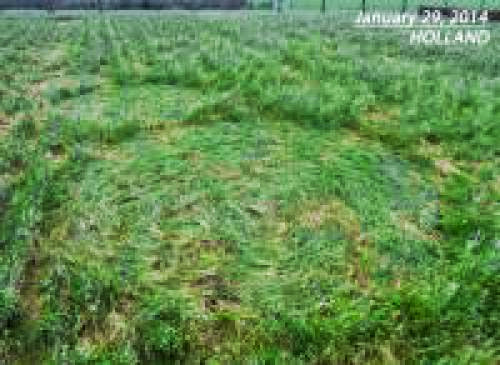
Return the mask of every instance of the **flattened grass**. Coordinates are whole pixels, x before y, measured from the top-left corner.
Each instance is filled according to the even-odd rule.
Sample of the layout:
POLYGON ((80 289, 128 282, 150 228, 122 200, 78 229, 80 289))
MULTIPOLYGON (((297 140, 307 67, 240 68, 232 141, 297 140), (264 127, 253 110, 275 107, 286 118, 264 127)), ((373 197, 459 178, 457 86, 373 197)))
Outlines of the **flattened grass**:
MULTIPOLYGON (((0 306, 1 354, 9 362, 134 363, 198 362, 345 363, 412 363, 417 362, 492 363, 498 360, 498 198, 498 151, 495 124, 499 101, 487 67, 478 75, 464 69, 464 54, 411 49, 397 43, 394 33, 375 39, 351 29, 335 28, 327 17, 316 22, 255 16, 242 19, 204 19, 173 15, 169 18, 85 17, 81 23, 58 24, 45 19, 30 20, 31 34, 20 37, 27 20, 8 20, 12 28, 0 39, 10 51, 1 55, 4 60, 1 113, 12 121, 0 147, 0 241, 2 245, 0 306), (30 69, 26 57, 40 58, 30 69), (32 49, 45 41, 47 50, 32 49)), ((494 62, 495 48, 477 51, 494 62)))

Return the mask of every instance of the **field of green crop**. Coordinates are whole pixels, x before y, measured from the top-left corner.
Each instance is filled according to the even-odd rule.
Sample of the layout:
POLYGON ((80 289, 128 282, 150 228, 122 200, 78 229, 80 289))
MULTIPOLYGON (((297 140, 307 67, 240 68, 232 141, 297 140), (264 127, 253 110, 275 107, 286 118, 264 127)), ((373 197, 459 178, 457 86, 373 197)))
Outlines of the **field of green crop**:
POLYGON ((234 364, 497 364, 500 360, 500 128, 500 27, 491 25, 492 38, 488 46, 410 46, 401 31, 353 29, 342 15, 289 14, 281 16, 235 12, 229 14, 91 15, 72 18, 0 16, 0 364, 166 364, 175 363, 234 364))

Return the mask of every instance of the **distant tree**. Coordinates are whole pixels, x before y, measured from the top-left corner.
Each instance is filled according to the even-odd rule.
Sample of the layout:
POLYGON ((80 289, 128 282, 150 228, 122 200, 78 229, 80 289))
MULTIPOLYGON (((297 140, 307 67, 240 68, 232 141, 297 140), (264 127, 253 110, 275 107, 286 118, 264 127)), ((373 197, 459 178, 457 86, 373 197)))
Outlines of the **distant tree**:
POLYGON ((274 0, 272 1, 273 5, 273 10, 278 13, 280 13, 282 9, 282 0, 274 0))
POLYGON ((48 13, 51 14, 55 13, 56 5, 56 1, 58 0, 45 0, 45 7, 48 13))
POLYGON ((97 0, 97 7, 100 12, 102 12, 104 8, 104 5, 103 0, 97 0))

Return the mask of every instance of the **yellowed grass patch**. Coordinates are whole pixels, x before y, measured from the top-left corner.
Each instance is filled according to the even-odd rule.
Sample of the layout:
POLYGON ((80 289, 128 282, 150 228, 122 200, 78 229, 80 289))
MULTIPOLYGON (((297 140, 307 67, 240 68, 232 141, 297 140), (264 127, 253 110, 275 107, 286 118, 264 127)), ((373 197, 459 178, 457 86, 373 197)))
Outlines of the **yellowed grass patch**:
POLYGON ((359 220, 355 212, 341 201, 336 200, 323 204, 313 204, 308 208, 306 208, 304 213, 300 216, 299 221, 306 226, 313 229, 317 229, 326 224, 335 224, 339 226, 348 239, 357 242, 361 239, 361 228, 359 220))

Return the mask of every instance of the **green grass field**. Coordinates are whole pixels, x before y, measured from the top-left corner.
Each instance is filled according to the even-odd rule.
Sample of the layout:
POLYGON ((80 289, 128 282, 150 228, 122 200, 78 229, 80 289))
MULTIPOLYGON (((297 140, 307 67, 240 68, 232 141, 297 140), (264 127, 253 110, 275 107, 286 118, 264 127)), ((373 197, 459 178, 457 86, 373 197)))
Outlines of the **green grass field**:
POLYGON ((10 16, 0 20, 0 363, 17 364, 195 364, 497 364, 500 360, 500 128, 500 27, 491 25, 492 38, 488 46, 412 47, 400 30, 360 30, 340 15, 288 14, 278 18, 269 14, 236 12, 150 15, 90 15, 72 19, 10 16))

